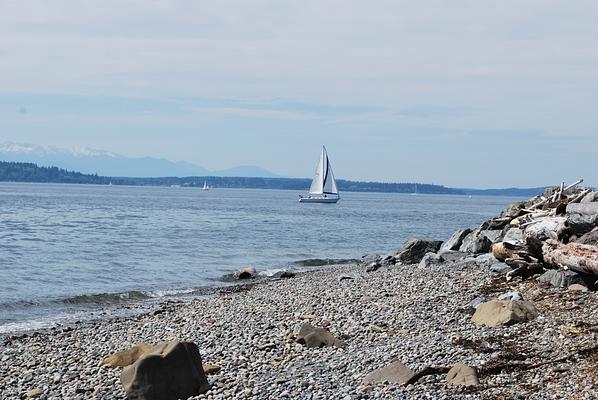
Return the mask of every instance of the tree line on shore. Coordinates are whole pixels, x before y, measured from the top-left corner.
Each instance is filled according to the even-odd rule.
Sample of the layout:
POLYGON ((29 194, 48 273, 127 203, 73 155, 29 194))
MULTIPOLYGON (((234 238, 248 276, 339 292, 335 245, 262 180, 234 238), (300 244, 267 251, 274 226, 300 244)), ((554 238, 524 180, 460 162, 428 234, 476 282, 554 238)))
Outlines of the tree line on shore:
MULTIPOLYGON (((222 188, 274 189, 293 190, 305 190, 310 187, 311 180, 303 178, 271 178, 249 177, 218 177, 208 176, 186 177, 159 177, 151 178, 129 177, 109 177, 96 174, 85 174, 56 167, 49 167, 39 166, 33 163, 0 161, 0 182, 62 183, 107 185, 158 186, 202 187, 206 180, 211 187, 222 188)), ((433 194, 475 195, 503 195, 524 196, 535 195, 544 188, 520 189, 506 189, 484 190, 451 188, 440 185, 416 183, 367 182, 338 179, 337 184, 340 191, 433 194)))

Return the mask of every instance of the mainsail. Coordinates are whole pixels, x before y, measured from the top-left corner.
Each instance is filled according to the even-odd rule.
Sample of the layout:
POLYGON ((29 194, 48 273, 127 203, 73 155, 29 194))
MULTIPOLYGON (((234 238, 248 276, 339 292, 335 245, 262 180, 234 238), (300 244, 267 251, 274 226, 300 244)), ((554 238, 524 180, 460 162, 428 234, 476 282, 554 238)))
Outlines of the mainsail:
POLYGON ((319 195, 327 194, 332 195, 338 195, 338 191, 331 165, 330 164, 325 147, 323 147, 319 161, 317 165, 314 178, 309 191, 310 194, 319 195))

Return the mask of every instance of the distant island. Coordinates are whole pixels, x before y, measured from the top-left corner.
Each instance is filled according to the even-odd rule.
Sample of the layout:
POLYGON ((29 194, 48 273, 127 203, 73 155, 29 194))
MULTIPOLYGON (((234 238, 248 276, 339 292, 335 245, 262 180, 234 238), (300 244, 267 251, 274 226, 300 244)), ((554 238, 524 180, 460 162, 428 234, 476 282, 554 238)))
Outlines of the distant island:
MULTIPOLYGON (((0 161, 0 182, 58 183, 82 184, 148 186, 165 186, 202 187, 205 180, 212 186, 218 188, 276 189, 291 190, 305 190, 310 187, 311 179, 299 178, 226 177, 217 176, 167 177, 150 178, 142 177, 110 177, 93 174, 85 174, 56 167, 43 167, 33 163, 0 161)), ((422 194, 482 195, 529 197, 542 193, 544 187, 521 189, 517 188, 501 189, 473 189, 451 188, 440 185, 416 183, 394 183, 353 181, 338 179, 337 183, 340 191, 351 192, 417 193, 422 194)))

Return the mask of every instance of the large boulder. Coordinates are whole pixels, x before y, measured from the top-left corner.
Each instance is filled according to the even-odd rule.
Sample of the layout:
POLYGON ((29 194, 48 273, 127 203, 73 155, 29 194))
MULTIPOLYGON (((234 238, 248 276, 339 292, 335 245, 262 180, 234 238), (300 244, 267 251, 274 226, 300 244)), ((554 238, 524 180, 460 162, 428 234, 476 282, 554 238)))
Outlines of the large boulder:
POLYGON ((476 230, 467 235, 463 241, 460 251, 475 254, 486 253, 490 251, 492 246, 493 241, 480 231, 476 230))
POLYGON ((580 202, 580 203, 584 204, 587 203, 598 202, 598 191, 588 193, 586 196, 584 196, 580 202))
POLYGON ((505 234, 502 240, 504 242, 510 242, 514 243, 519 242, 523 242, 525 241, 524 234, 523 230, 515 227, 511 227, 513 228, 508 229, 505 234))
POLYGON ((536 220, 530 225, 525 228, 525 234, 536 238, 542 241, 549 239, 559 239, 567 228, 566 223, 566 217, 544 217, 536 220))
POLYGON ((472 317, 472 321, 477 325, 485 325, 489 327, 495 327, 498 325, 507 325, 534 319, 538 316, 538 311, 532 303, 525 301, 503 301, 493 300, 480 305, 472 317))
POLYGON ((421 268, 428 268, 434 265, 442 264, 445 260, 444 259, 441 255, 434 253, 426 253, 422 260, 420 261, 419 266, 421 268))
POLYGON ((479 382, 476 370, 475 369, 464 364, 460 362, 452 367, 447 374, 446 379, 447 384, 452 385, 477 386, 479 382))
POLYGON ((594 228, 598 227, 598 215, 585 215, 576 213, 572 213, 566 215, 566 226, 570 232, 576 235, 583 235, 588 232, 592 231, 594 228))
POLYGON ((129 400, 170 400, 185 399, 207 392, 210 388, 202 366, 202 360, 198 349, 195 343, 174 341, 157 345, 152 351, 143 355, 133 364, 125 368, 121 375, 121 382, 129 400))
POLYGON ((598 202, 590 202, 586 203, 571 203, 567 205, 566 210, 567 214, 595 215, 598 215, 598 202))
POLYGON ((151 344, 144 343, 140 343, 124 351, 118 352, 106 357, 102 360, 102 364, 109 365, 113 367, 125 367, 130 365, 137 361, 141 356, 154 350, 156 346, 151 344))
POLYGON ((386 366, 378 369, 366 375, 364 379, 364 384, 369 385, 388 382, 388 383, 392 383, 406 385, 415 375, 415 373, 404 365, 398 360, 396 360, 386 366))
POLYGON ((510 205, 506 210, 502 212, 501 216, 504 217, 515 218, 523 214, 523 210, 526 206, 526 202, 524 201, 520 201, 522 202, 517 202, 510 205))
POLYGON ((573 271, 567 270, 548 270, 538 278, 541 283, 549 284, 554 287, 568 287, 573 284, 578 283, 582 281, 581 276, 577 273, 573 271))
POLYGON ((440 251, 443 252, 443 251, 458 250, 461 246, 464 238, 470 233, 471 233, 471 229, 461 229, 463 230, 458 230, 454 232, 450 238, 442 245, 440 251))
POLYGON ((598 229, 594 228, 595 229, 583 235, 574 241, 576 243, 581 243, 579 244, 598 246, 598 229))
POLYGON ((326 329, 314 327, 309 323, 304 323, 301 327, 297 335, 297 342, 303 344, 309 348, 334 347, 344 347, 344 343, 333 335, 326 329))
POLYGON ((396 260, 404 264, 417 264, 422 260, 425 254, 430 252, 435 253, 439 250, 442 244, 442 241, 429 239, 411 238, 405 242, 402 248, 395 257, 396 260))

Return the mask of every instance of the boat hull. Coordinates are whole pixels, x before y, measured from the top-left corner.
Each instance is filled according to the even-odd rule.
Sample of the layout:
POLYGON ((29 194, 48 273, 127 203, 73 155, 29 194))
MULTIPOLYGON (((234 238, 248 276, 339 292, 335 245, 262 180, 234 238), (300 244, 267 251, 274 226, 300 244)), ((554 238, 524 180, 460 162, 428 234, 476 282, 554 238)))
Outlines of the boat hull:
POLYGON ((328 203, 332 204, 333 203, 337 203, 341 197, 300 197, 299 200, 300 203, 328 203))

